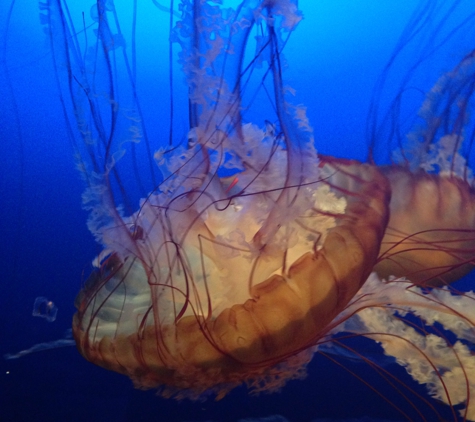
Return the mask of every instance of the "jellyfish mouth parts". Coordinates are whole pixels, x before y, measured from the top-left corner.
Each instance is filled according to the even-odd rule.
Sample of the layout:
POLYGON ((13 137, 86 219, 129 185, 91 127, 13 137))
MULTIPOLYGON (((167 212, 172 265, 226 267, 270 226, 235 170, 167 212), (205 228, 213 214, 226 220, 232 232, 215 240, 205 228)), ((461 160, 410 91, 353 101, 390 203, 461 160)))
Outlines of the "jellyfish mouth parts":
MULTIPOLYGON (((321 165, 321 179, 308 189, 297 192, 292 202, 298 210, 260 249, 252 248, 264 223, 247 212, 254 207, 264 208, 276 199, 268 191, 241 198, 240 207, 218 208, 205 203, 188 224, 180 246, 169 241, 161 230, 162 209, 144 206, 134 225, 145 227, 145 213, 148 222, 154 221, 153 229, 146 229, 138 245, 162 238, 161 245, 156 245, 153 260, 143 254, 122 257, 112 254, 90 278, 77 298, 78 311, 74 318, 73 331, 79 350, 87 359, 108 369, 127 374, 139 388, 164 387, 189 389, 198 394, 208 389, 215 389, 220 394, 227 390, 221 386, 257 381, 268 385, 262 389, 278 388, 287 379, 295 376, 312 355, 306 349, 318 343, 339 322, 338 317, 368 277, 376 260, 388 217, 390 190, 386 178, 373 166, 337 160, 321 165), (336 212, 314 203, 316 197, 344 198, 344 206, 336 212), (248 225, 241 230, 240 247, 235 247, 242 216, 248 225), (228 223, 227 236, 223 232, 223 222, 228 223), (227 260, 222 260, 223 249, 227 254, 227 260), (302 242, 308 250, 302 251, 302 242), (309 236, 318 232, 317 238, 309 236)), ((220 181, 225 191, 230 182, 224 179, 220 181)))

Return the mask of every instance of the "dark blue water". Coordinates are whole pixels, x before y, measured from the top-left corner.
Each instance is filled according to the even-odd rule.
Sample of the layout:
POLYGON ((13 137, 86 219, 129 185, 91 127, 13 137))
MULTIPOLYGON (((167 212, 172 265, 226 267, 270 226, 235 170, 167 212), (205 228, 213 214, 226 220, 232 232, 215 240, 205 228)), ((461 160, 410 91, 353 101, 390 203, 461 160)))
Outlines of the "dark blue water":
MULTIPOLYGON (((71 323, 74 299, 90 269, 90 262, 100 250, 86 227, 87 214, 80 205, 84 184, 77 172, 58 96, 49 44, 40 24, 38 4, 29 0, 16 0, 8 27, 6 23, 11 0, 0 3, 0 35, 8 37, 1 43, 0 104, 0 286, 0 355, 26 349, 35 344, 62 338, 71 323), (59 310, 54 323, 32 315, 35 299, 41 295, 52 300, 59 310)), ((279 393, 254 397, 248 395, 245 388, 239 388, 220 401, 179 402, 157 398, 152 391, 136 391, 126 377, 105 370, 86 362, 72 346, 32 354, 16 360, 0 360, 0 421, 236 421, 280 415, 285 419, 266 419, 270 421, 355 420, 406 420, 399 408, 418 421, 417 413, 367 365, 340 357, 340 366, 319 355, 311 362, 306 380, 292 381, 279 393)), ((307 114, 314 129, 317 148, 322 153, 365 160, 368 150, 367 115, 375 85, 414 10, 416 0, 390 0, 307 0, 298 2, 305 17, 284 51, 288 69, 283 77, 296 91, 295 103, 307 106, 307 114)), ((473 39, 449 32, 471 11, 469 1, 456 16, 446 20, 443 29, 450 43, 439 46, 434 42, 434 52, 418 69, 410 69, 421 57, 434 29, 436 20, 423 26, 426 35, 404 53, 391 70, 389 85, 377 100, 382 110, 397 91, 405 74, 410 71, 415 86, 425 92, 473 46, 473 39)), ((160 66, 168 57, 149 57, 138 63, 144 78, 159 87, 167 87, 166 73, 160 66)), ((162 45, 167 46, 166 34, 158 28, 165 27, 168 17, 164 12, 161 21, 150 19, 146 13, 139 17, 140 24, 150 26, 150 36, 163 36, 162 45)), ((390 364, 388 370, 427 398, 425 390, 414 384, 401 368, 390 364)), ((404 106, 407 113, 415 112, 424 97, 418 93, 404 106)), ((73 13, 89 13, 90 1, 74 0, 73 13)), ((158 106, 142 87, 143 101, 151 111, 158 106)), ((432 400, 445 419, 451 420, 450 410, 432 400)), ((369 354, 377 354, 378 350, 363 342, 360 346, 369 354)), ((177 93, 176 101, 185 104, 184 97, 177 93)))

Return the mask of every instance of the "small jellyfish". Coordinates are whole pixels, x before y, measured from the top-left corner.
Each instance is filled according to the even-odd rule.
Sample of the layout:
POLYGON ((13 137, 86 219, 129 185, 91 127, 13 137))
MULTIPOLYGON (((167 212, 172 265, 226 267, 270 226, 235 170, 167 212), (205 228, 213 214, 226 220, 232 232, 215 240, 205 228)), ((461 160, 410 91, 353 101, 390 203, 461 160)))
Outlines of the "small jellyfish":
POLYGON ((34 302, 33 311, 32 315, 38 317, 45 318, 48 322, 52 322, 56 320, 57 313, 58 309, 54 303, 45 297, 37 297, 34 302))

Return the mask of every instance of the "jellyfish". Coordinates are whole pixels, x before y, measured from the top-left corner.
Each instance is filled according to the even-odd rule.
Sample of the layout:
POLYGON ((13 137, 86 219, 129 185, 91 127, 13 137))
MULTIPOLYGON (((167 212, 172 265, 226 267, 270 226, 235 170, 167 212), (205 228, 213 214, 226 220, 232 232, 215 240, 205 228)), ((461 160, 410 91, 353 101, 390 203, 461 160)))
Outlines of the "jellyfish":
POLYGON ((37 297, 34 302, 33 311, 32 315, 40 317, 45 319, 49 322, 55 322, 58 310, 56 306, 53 302, 49 300, 45 297, 37 297))
MULTIPOLYGON (((369 161, 378 164, 378 153, 384 163, 382 169, 392 185, 391 218, 382 243, 379 261, 376 268, 381 276, 387 278, 391 275, 408 277, 412 282, 425 285, 444 285, 452 283, 473 269, 473 226, 472 219, 473 181, 472 168, 473 123, 471 117, 473 86, 473 51, 460 49, 457 53, 458 59, 428 89, 423 91, 417 102, 417 113, 411 110, 407 117, 395 117, 404 114, 404 97, 416 94, 412 79, 414 70, 427 60, 456 33, 470 32, 473 27, 473 15, 468 8, 463 20, 446 34, 442 34, 447 21, 453 17, 452 13, 462 2, 456 2, 450 5, 441 17, 431 15, 430 19, 437 29, 432 32, 431 38, 441 37, 433 44, 424 36, 417 39, 423 51, 418 61, 411 66, 411 71, 405 75, 398 91, 380 122, 374 122, 370 130, 370 147, 369 161), (403 118, 407 120, 406 127, 402 122, 403 118)), ((424 13, 416 12, 411 21, 411 30, 403 34, 378 83, 379 87, 370 111, 373 116, 379 113, 377 97, 383 93, 382 88, 391 77, 389 69, 408 46, 407 39, 416 37, 423 27, 424 13)), ((455 52, 457 48, 446 46, 450 51, 455 52)))
MULTIPOLYGON (((462 420, 474 420, 475 414, 470 398, 475 386, 472 373, 474 362, 473 293, 462 293, 447 286, 473 270, 474 261, 473 200, 473 174, 469 165, 474 135, 471 117, 475 64, 473 50, 463 57, 455 67, 441 76, 426 95, 412 129, 403 140, 398 139, 399 147, 391 151, 391 164, 378 166, 389 182, 391 191, 390 216, 373 273, 340 317, 347 312, 355 314, 333 331, 333 335, 341 332, 362 335, 379 343, 387 356, 393 356, 417 382, 427 385, 431 396, 452 406, 458 405, 462 420), (449 338, 455 334, 455 341, 449 338)), ((321 159, 331 165, 334 159, 327 157, 321 159)), ((425 412, 420 412, 421 419, 426 417, 425 412)), ((377 163, 370 154, 370 162, 377 163)))
POLYGON ((391 219, 384 237, 376 270, 384 278, 390 275, 407 276, 413 283, 439 285, 449 284, 471 271, 474 265, 473 201, 474 197, 472 171, 467 163, 473 143, 473 125, 470 121, 470 111, 473 106, 473 85, 475 64, 473 51, 463 57, 456 67, 439 78, 428 94, 419 112, 421 120, 409 135, 402 148, 394 152, 395 164, 382 170, 389 180, 392 188, 391 219))
MULTIPOLYGON (((329 189, 328 181, 339 175, 318 175, 318 161, 309 129, 301 116, 301 128, 290 118, 292 111, 284 98, 279 55, 282 44, 280 29, 292 29, 300 19, 294 3, 246 2, 235 12, 204 3, 200 5, 182 2, 184 16, 177 26, 177 36, 183 48, 182 61, 191 87, 190 102, 192 127, 186 145, 168 159, 163 180, 141 203, 139 210, 129 217, 118 215, 116 208, 104 203, 114 193, 104 185, 115 170, 114 156, 102 180, 92 181, 85 195, 86 204, 94 213, 88 224, 105 248, 96 261, 96 268, 78 297, 73 331, 80 350, 89 360, 128 374, 140 388, 163 386, 201 392, 214 388, 220 396, 239 381, 272 379, 270 384, 280 385, 283 371, 293 374, 307 357, 294 354, 314 344, 367 278, 373 266, 387 219, 388 186, 376 168, 350 162, 342 166, 349 177, 338 183, 349 199, 329 189), (270 122, 264 130, 251 123, 242 123, 238 81, 242 80, 241 52, 236 51, 236 64, 227 56, 220 70, 218 52, 235 48, 247 37, 255 19, 267 23, 266 48, 275 92, 279 128, 270 122), (313 294, 304 285, 309 272, 321 272, 320 288, 313 294), (338 262, 348 255, 352 257, 347 268, 339 268, 338 262), (220 177, 221 168, 232 170, 231 175, 220 177), (196 40, 188 35, 197 31, 202 35, 196 40), (288 141, 294 137, 300 140, 298 144, 288 141), (281 300, 281 311, 273 310, 281 300), (286 365, 271 369, 284 360, 286 365), (200 54, 189 52, 196 47, 200 54)), ((106 56, 120 44, 108 31, 107 4, 97 7, 99 29, 108 35, 99 39, 106 56)), ((81 100, 75 96, 85 94, 90 102, 97 100, 89 94, 88 74, 73 74, 80 87, 79 94, 72 93, 73 102, 81 100)), ((64 16, 50 5, 48 16, 60 19, 64 16)), ((162 161, 166 152, 158 151, 155 159, 162 161)), ((91 105, 91 112, 97 121, 101 117, 91 105)), ((63 28, 64 24, 56 21, 49 26, 63 28)), ((82 127, 82 132, 91 137, 92 130, 82 127)), ((80 106, 75 103, 76 113, 81 113, 80 106)))
MULTIPOLYGON (((304 107, 291 104, 292 89, 284 83, 284 45, 303 17, 293 0, 244 0, 234 9, 208 1, 181 0, 178 20, 171 4, 169 58, 177 57, 187 85, 186 134, 177 140, 174 96, 169 97, 170 127, 150 128, 146 121, 150 111, 142 109, 138 80, 135 11, 132 7, 132 45, 127 44, 114 1, 99 1, 91 7, 92 24, 78 30, 64 1, 49 0, 42 4, 42 20, 50 39, 64 112, 77 153, 78 167, 87 184, 82 203, 90 213, 88 227, 103 249, 93 261, 94 268, 77 297, 72 331, 80 354, 93 363, 128 376, 137 388, 154 388, 163 396, 196 398, 212 392, 218 399, 243 382, 255 392, 279 390, 289 379, 300 377, 315 352, 327 353, 340 345, 339 332, 374 340, 418 381, 427 384, 431 394, 450 405, 465 404, 464 417, 475 420, 474 408, 469 399, 475 377, 473 373, 473 293, 455 294, 446 285, 472 269, 473 222, 468 215, 454 213, 457 225, 447 225, 445 213, 427 228, 419 225, 427 220, 426 198, 417 195, 419 209, 403 201, 412 190, 426 192, 434 183, 440 190, 436 199, 459 195, 452 206, 474 208, 466 162, 460 161, 459 146, 471 144, 471 135, 462 143, 460 137, 466 124, 453 117, 437 100, 429 100, 434 109, 421 135, 436 127, 447 134, 432 133, 430 140, 414 141, 427 156, 404 161, 409 145, 395 152, 403 158, 391 166, 317 155, 311 126, 304 107), (257 98, 265 98, 272 113, 261 120, 252 120, 257 98), (452 344, 440 330, 427 328, 436 323, 455 334, 457 340, 452 344), (155 149, 153 138, 163 130, 169 146, 155 149), (452 150, 442 166, 439 162, 450 135, 452 150), (416 330, 411 318, 420 319, 424 328, 416 330), (145 189, 137 207, 132 199, 145 189), (430 259, 438 260, 448 259, 437 268, 430 259), (447 126, 450 121, 459 125, 452 131, 447 126), (442 116, 448 116, 446 125, 439 122, 442 116), (423 164, 425 173, 414 171, 423 164)), ((448 84, 449 108, 459 104, 459 97, 469 101, 470 88, 463 92, 448 84)), ((176 73, 171 60, 168 78, 173 89, 176 73)), ((473 79, 468 72, 455 72, 467 83, 473 79)))

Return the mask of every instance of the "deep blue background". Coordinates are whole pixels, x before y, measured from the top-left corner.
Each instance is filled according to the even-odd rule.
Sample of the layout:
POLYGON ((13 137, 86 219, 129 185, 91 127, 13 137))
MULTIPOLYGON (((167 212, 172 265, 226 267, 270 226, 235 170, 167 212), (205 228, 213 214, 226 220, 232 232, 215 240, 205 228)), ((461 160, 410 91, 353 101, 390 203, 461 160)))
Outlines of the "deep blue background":
MULTIPOLYGON (((74 167, 73 153, 68 141, 54 81, 48 41, 39 23, 37 3, 29 0, 17 0, 9 28, 4 27, 11 0, 4 0, 0 6, 1 34, 7 35, 0 76, 0 341, 0 354, 16 352, 37 343, 61 338, 71 322, 74 298, 98 248, 86 227, 87 213, 80 207, 83 183, 74 167), (32 306, 37 296, 47 296, 59 307, 58 319, 53 324, 32 316, 32 306)), ((17 360, 0 361, 0 421, 228 421, 279 414, 291 421, 308 421, 325 418, 344 420, 366 416, 380 420, 405 420, 400 413, 345 370, 318 355, 312 360, 307 380, 289 382, 281 393, 250 397, 242 387, 219 402, 207 401, 202 403, 178 402, 156 398, 154 393, 134 390, 126 377, 103 370, 85 361, 72 346, 30 355, 17 360)), ((305 17, 284 52, 289 68, 284 77, 297 91, 296 102, 307 106, 318 150, 328 154, 364 159, 368 150, 365 131, 369 104, 374 86, 417 2, 413 0, 306 0, 299 3, 305 17)), ((443 48, 414 74, 418 87, 427 91, 442 73, 450 69, 467 51, 471 40, 451 43, 452 48, 443 48)), ((367 365, 341 360, 344 367, 359 373, 391 402, 410 412, 410 407, 400 402, 384 381, 376 378, 367 365)), ((152 57, 149 63, 141 63, 144 75, 159 86, 166 83, 166 74, 152 57)), ((393 73, 395 80, 409 69, 421 54, 416 45, 396 66, 393 73)), ((141 24, 150 26, 152 32, 166 26, 167 15, 162 14, 163 22, 156 22, 142 17, 141 24)), ((75 0, 75 13, 90 10, 90 1, 75 0)), ((407 384, 410 380, 401 368, 390 367, 407 384)), ((417 109, 420 103, 407 104, 407 109, 417 109)), ((390 90, 380 101, 382 106, 390 96, 390 90)), ((154 59, 167 61, 166 55, 154 59)), ((176 101, 184 101, 177 93, 176 101)), ((149 107, 157 106, 151 99, 149 107)), ((447 21, 447 31, 453 22, 447 21)), ((395 83, 393 94, 399 89, 395 83)))

